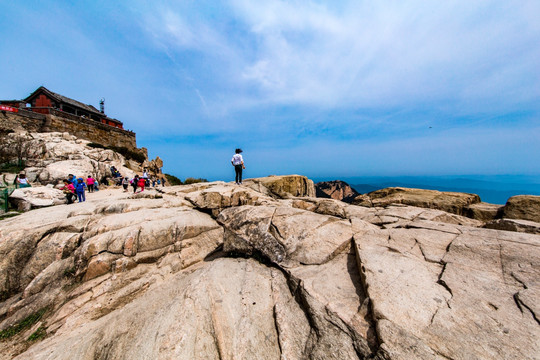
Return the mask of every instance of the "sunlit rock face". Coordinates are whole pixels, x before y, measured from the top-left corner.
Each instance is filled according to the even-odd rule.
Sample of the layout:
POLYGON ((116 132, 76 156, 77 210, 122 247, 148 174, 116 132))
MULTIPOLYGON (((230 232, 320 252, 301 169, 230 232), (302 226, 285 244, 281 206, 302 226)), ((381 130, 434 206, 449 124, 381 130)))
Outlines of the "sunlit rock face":
POLYGON ((0 329, 6 334, 31 315, 42 314, 37 320, 0 341, 0 359, 415 359, 532 359, 540 357, 540 325, 538 321, 540 290, 540 235, 481 228, 483 222, 440 210, 401 205, 366 207, 316 197, 307 177, 284 177, 259 178, 240 186, 221 182, 169 187, 133 195, 115 189, 89 194, 85 203, 42 208, 0 221, 0 329))

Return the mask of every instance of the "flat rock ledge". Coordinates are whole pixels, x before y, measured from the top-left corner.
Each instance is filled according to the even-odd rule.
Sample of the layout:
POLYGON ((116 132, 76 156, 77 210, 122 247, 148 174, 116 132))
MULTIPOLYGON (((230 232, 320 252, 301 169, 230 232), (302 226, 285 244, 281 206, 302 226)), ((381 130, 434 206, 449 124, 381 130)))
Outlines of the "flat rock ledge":
POLYGON ((104 190, 84 203, 37 209, 0 222, 0 359, 418 359, 540 359, 540 235, 483 228, 484 222, 441 210, 416 207, 407 204, 366 207, 347 204, 338 200, 314 198, 313 182, 302 176, 258 178, 241 186, 221 182, 168 187, 157 193, 134 197, 119 190, 104 190))

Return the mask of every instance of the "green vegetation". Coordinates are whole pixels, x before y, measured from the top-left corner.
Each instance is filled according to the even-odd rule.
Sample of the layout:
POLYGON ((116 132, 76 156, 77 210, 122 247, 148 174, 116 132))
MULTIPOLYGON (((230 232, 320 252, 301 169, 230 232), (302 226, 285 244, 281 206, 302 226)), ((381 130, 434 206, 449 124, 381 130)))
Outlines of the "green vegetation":
POLYGON ((129 149, 125 147, 113 146, 105 146, 101 144, 92 142, 87 144, 87 146, 94 148, 107 149, 109 149, 119 153, 125 157, 127 159, 136 161, 140 163, 145 162, 146 158, 143 154, 129 149))
MULTIPOLYGON (((0 215, 0 220, 2 220, 16 216, 20 215, 22 213, 20 212, 10 211, 12 212, 1 214, 0 215)), ((2 301, 2 297, 0 294, 0 301, 2 301)))
POLYGON ((181 185, 183 184, 181 180, 177 177, 173 175, 168 174, 164 174, 168 183, 172 186, 177 185, 181 185))
POLYGON ((0 165, 0 172, 13 173, 19 173, 23 170, 24 170, 26 166, 24 160, 21 160, 21 162, 11 163, 13 162, 4 163, 0 165))
POLYGON ((197 183, 209 182, 208 181, 207 179, 199 178, 194 178, 188 177, 190 178, 186 178, 185 182, 184 180, 184 185, 192 184, 197 183))
POLYGON ((125 147, 122 147, 112 146, 108 148, 119 153, 123 155, 126 159, 130 160, 134 160, 140 163, 144 162, 147 158, 141 153, 133 151, 125 147))
POLYGON ((103 145, 98 143, 91 142, 86 145, 92 148, 98 148, 105 149, 107 148, 103 145))
MULTIPOLYGON (((0 332, 0 339, 6 339, 11 337, 31 327, 41 319, 48 309, 49 308, 45 307, 34 313, 30 315, 18 323, 0 332)), ((31 336, 35 334, 34 332, 31 336)))
POLYGON ((46 328, 42 326, 40 326, 37 330, 28 337, 27 341, 34 341, 43 339, 46 335, 46 328))

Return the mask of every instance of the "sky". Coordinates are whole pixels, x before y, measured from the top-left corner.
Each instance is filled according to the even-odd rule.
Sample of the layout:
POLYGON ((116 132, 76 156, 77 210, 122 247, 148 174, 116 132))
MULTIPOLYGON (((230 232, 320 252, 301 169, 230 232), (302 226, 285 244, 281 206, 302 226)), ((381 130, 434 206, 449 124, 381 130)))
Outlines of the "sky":
POLYGON ((236 147, 244 149, 245 177, 290 174, 332 179, 357 176, 488 175, 540 175, 540 1, 492 1, 287 1, 207 0, 149 1, 22 1, 0 0, 0 99, 22 99, 42 85, 55 92, 98 107, 100 98, 105 98, 105 113, 124 122, 124 127, 137 133, 137 144, 165 161, 164 171, 182 178, 200 177, 212 180, 230 180, 235 175, 230 160, 236 147))

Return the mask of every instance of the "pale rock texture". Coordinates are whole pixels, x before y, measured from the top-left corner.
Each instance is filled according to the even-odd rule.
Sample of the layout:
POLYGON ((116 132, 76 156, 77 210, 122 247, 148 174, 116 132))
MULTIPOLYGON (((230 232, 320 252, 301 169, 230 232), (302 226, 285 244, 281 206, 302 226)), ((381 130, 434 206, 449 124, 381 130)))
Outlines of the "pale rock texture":
POLYGON ((426 208, 437 209, 460 215, 464 215, 465 208, 469 205, 479 203, 480 199, 478 195, 474 194, 470 194, 453 192, 444 192, 433 190, 415 189, 411 188, 393 187, 379 190, 359 196, 351 202, 356 205, 376 207, 379 206, 386 206, 390 204, 402 204, 426 208))
MULTIPOLYGON (((58 184, 70 174, 74 174, 78 177, 88 178, 89 174, 99 181, 103 176, 111 177, 110 167, 114 166, 124 176, 132 177, 137 173, 141 176, 143 168, 138 163, 124 159, 123 155, 109 149, 88 147, 89 141, 78 139, 74 136, 67 133, 54 132, 44 133, 8 133, 8 140, 16 142, 20 139, 24 139, 24 146, 28 148, 27 152, 28 158, 24 172, 31 183, 42 184, 58 184)), ((147 162, 154 169, 163 164, 162 160, 158 158, 147 162)))
POLYGON ((52 188, 40 186, 38 187, 30 187, 15 189, 9 197, 9 200, 18 211, 27 211, 34 209, 56 205, 64 204, 66 201, 65 197, 62 191, 52 188))
POLYGON ((540 223, 532 221, 515 219, 505 219, 507 218, 490 221, 486 223, 484 227, 492 229, 511 231, 518 232, 522 232, 536 234, 540 234, 540 223))
POLYGON ((298 175, 288 175, 286 176, 271 176, 263 178, 257 178, 249 179, 244 181, 244 186, 269 196, 280 198, 299 197, 315 197, 315 187, 313 181, 304 176, 298 175))
POLYGON ((540 235, 481 228, 485 223, 441 210, 402 205, 362 207, 331 199, 314 198, 306 178, 285 176, 257 179, 243 186, 219 182, 168 187, 136 196, 111 189, 89 195, 86 203, 39 208, 0 222, 0 331, 8 329, 41 309, 47 309, 40 321, 12 336, 0 340, 0 359, 361 359, 540 359, 540 235), (27 339, 40 328, 44 336, 36 341, 27 339))

